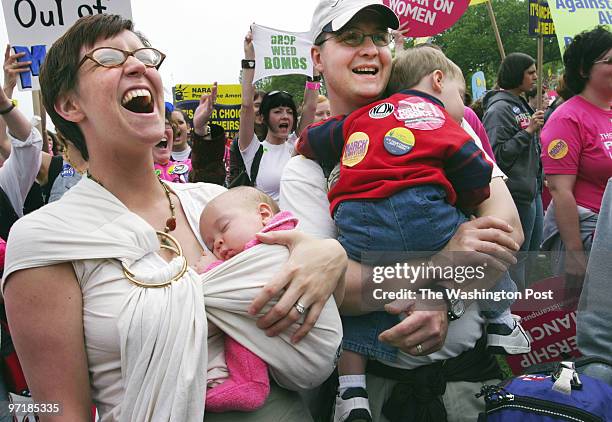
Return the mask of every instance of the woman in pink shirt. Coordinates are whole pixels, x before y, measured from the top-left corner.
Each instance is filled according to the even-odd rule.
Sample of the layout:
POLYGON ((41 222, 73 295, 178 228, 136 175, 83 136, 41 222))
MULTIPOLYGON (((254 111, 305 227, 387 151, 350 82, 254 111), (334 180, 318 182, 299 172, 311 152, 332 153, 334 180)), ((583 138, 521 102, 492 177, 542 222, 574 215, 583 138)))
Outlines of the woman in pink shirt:
POLYGON ((564 78, 568 87, 575 95, 559 107, 546 123, 542 132, 542 161, 553 202, 546 213, 543 248, 553 250, 553 269, 557 274, 564 273, 569 278, 580 281, 584 276, 588 254, 607 181, 612 175, 612 33, 604 27, 599 27, 577 35, 564 53, 565 74, 564 78))

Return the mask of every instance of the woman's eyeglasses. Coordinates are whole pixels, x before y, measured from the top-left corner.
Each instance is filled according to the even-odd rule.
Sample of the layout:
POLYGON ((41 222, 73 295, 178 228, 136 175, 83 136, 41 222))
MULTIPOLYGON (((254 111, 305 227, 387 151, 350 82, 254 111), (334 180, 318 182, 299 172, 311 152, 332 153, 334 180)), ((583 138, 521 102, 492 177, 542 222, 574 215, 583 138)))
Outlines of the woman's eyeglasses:
POLYGON ((145 66, 158 69, 166 57, 163 53, 154 48, 149 47, 141 48, 131 51, 127 51, 112 47, 99 47, 87 53, 79 63, 78 67, 79 69, 88 58, 97 64, 104 67, 109 68, 119 67, 125 63, 129 56, 133 56, 144 64, 145 66))
POLYGON ((362 45, 366 38, 369 37, 375 46, 381 47, 388 46, 392 39, 391 33, 384 31, 368 34, 361 31, 352 29, 340 32, 318 43, 317 45, 321 45, 325 42, 331 39, 336 38, 337 41, 349 46, 354 47, 362 45))
POLYGON ((605 59, 602 59, 594 62, 594 64, 605 64, 609 65, 612 64, 612 56, 609 57, 605 59))

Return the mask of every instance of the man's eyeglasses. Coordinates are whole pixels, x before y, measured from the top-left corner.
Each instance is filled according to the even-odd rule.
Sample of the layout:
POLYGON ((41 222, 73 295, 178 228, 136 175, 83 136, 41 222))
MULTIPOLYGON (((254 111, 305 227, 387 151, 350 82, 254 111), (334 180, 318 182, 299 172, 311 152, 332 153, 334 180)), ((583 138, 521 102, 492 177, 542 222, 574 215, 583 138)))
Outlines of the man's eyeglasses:
POLYGON ((375 46, 382 47, 387 46, 391 43, 392 37, 391 33, 384 31, 368 34, 358 30, 351 29, 344 31, 338 33, 321 41, 316 45, 321 45, 325 42, 331 39, 336 38, 338 42, 340 42, 352 47, 356 47, 362 45, 366 37, 370 38, 375 46))
POLYGON ((109 68, 119 67, 125 63, 129 56, 133 56, 144 64, 145 66, 158 69, 160 67, 166 56, 161 52, 154 48, 149 47, 141 48, 131 51, 127 51, 112 47, 99 47, 87 53, 79 63, 78 67, 79 69, 88 58, 97 64, 104 67, 109 68))
POLYGON ((605 64, 609 65, 612 64, 612 56, 609 57, 605 59, 599 60, 594 62, 594 64, 605 64))

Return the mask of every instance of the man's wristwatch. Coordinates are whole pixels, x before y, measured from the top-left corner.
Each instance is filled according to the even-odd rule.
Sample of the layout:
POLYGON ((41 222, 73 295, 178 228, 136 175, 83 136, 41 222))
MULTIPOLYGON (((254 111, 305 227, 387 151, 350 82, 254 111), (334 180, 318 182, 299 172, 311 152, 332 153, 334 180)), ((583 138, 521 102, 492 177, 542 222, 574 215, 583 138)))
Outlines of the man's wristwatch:
POLYGON ((431 288, 431 290, 441 292, 443 293, 445 302, 447 303, 448 310, 447 311, 448 320, 453 321, 459 319, 465 312, 465 303, 463 299, 459 298, 451 298, 448 293, 446 288, 440 286, 436 286, 431 288))
POLYGON ((241 61, 241 65, 242 69, 254 69, 255 67, 255 60, 243 59, 241 61))

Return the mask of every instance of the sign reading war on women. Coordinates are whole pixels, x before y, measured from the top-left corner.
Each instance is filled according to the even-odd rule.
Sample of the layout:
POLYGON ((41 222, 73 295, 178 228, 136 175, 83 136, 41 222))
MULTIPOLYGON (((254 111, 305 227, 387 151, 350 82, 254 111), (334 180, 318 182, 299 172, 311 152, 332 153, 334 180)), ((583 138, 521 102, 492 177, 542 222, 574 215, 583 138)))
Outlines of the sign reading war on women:
POLYGON ((589 30, 598 25, 606 25, 608 29, 612 30, 612 0, 549 0, 548 3, 555 25, 556 32, 561 52, 562 54, 566 47, 572 40, 575 35, 585 30, 589 30))
POLYGON ((310 54, 312 45, 309 32, 290 32, 274 29, 259 25, 253 24, 251 28, 256 60, 254 82, 266 77, 291 74, 302 74, 308 76, 313 76, 313 67, 310 54))
POLYGON ((429 37, 440 33, 451 27, 465 12, 470 4, 469 0, 384 0, 384 3, 395 12, 399 19, 401 24, 408 22, 409 32, 409 37, 429 37))
POLYGON ((555 35, 555 28, 549 6, 547 1, 541 0, 529 0, 529 35, 534 36, 541 35, 544 37, 551 37, 555 35))
POLYGON ((41 66, 48 50, 55 40, 65 33, 68 28, 81 17, 94 14, 109 13, 118 14, 131 20, 131 6, 130 1, 122 0, 2 0, 3 11, 10 44, 14 52, 18 53, 22 52, 26 55, 18 60, 23 61, 31 61, 30 72, 20 73, 19 90, 39 90, 38 78, 41 66))

